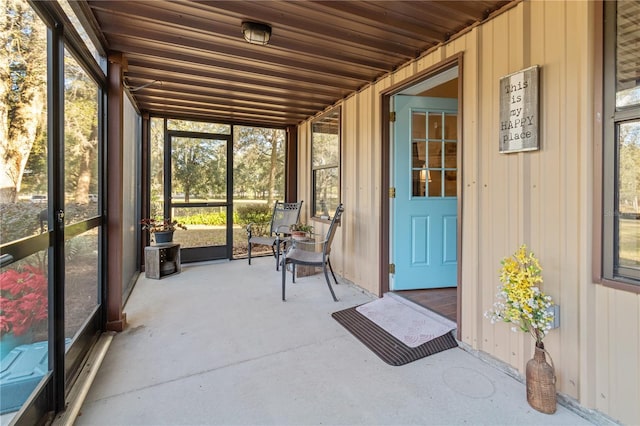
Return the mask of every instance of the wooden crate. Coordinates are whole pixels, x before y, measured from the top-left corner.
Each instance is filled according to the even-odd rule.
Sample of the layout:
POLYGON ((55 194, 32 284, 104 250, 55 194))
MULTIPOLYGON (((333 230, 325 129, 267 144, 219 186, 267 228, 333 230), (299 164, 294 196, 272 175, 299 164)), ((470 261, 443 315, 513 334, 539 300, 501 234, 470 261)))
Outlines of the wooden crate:
POLYGON ((146 278, 159 279, 181 272, 180 249, 180 244, 174 243, 166 243, 153 246, 145 247, 145 274, 146 278))

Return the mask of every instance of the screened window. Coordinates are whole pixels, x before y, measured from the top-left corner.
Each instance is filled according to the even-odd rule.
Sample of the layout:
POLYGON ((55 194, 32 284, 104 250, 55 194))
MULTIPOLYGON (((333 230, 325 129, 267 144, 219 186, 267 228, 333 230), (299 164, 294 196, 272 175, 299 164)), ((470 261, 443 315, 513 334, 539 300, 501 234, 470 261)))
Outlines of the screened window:
POLYGON ((603 223, 603 274, 606 279, 621 281, 628 284, 640 285, 640 2, 605 2, 605 108, 604 163, 603 198, 604 202, 603 223))
POLYGON ((337 108, 312 121, 312 174, 313 216, 318 218, 329 219, 337 207, 340 201, 340 131, 341 109, 337 108))

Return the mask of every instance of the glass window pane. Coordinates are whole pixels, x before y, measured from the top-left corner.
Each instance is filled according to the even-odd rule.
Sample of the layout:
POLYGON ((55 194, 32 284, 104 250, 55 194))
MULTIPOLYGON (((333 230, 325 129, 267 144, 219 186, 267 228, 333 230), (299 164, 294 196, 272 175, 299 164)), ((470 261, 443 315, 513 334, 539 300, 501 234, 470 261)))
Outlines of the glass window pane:
POLYGON ((422 112, 412 112, 412 139, 426 139, 426 113, 422 112))
POLYGON ((338 167, 324 169, 314 170, 314 199, 316 202, 314 213, 313 215, 317 217, 331 217, 335 211, 339 203, 339 184, 338 167))
POLYGON ((426 142, 412 142, 412 168, 421 168, 426 167, 426 142))
POLYGON ((427 172, 428 192, 428 197, 442 197, 442 172, 438 170, 431 170, 427 172))
POLYGON ((445 114, 445 134, 444 138, 448 140, 457 140, 457 114, 445 114))
POLYGON ((339 109, 316 120, 312 124, 312 163, 313 167, 334 166, 339 164, 340 134, 340 127, 339 125, 340 113, 339 109))
POLYGON ((312 208, 313 216, 325 218, 329 218, 336 209, 340 199, 340 168, 340 130, 341 111, 339 107, 314 120, 311 125, 312 129, 311 145, 313 176, 312 182, 313 204, 312 208))
POLYGON ((444 196, 448 196, 455 197, 457 194, 457 171, 452 171, 448 170, 445 171, 444 192, 445 190, 444 196))
POLYGON ((429 139, 442 139, 442 113, 429 113, 429 128, 428 135, 429 139))
POLYGON ((65 223, 70 224, 99 215, 97 199, 98 189, 98 108, 99 102, 97 85, 65 48, 65 109, 64 113, 65 123, 65 223))
POLYGON ((0 240, 2 244, 46 231, 47 192, 47 110, 46 27, 25 1, 3 2, 4 19, 0 31, 2 41, 3 70, 0 74, 2 122, 0 126, 0 240))
POLYGON ((96 61, 97 64, 101 66, 103 70, 105 70, 106 64, 106 60, 100 56, 98 50, 88 35, 86 31, 69 3, 68 0, 62 0, 58 2, 71 22, 73 26, 80 36, 88 49, 96 61))
POLYGON ((281 129, 234 126, 234 157, 233 161, 234 175, 234 200, 243 199, 258 202, 266 201, 268 205, 272 207, 275 200, 283 201, 285 196, 285 182, 286 132, 281 129))
MULTIPOLYGON (((2 300, 0 308, 0 369, 3 379, 7 379, 15 372, 14 378, 21 379, 29 372, 29 378, 41 379, 49 369, 47 356, 48 348, 48 271, 46 251, 42 251, 0 269, 0 296, 2 300), (22 357, 23 364, 20 371, 10 370, 10 365, 22 357), (30 354, 29 358, 23 358, 27 350, 30 354)), ((39 380, 18 380, 20 392, 15 392, 11 399, 17 411, 37 385, 39 380)), ((2 390, 3 398, 6 390, 2 390)))
POLYGON ((640 62, 640 31, 637 30, 640 25, 640 3, 631 1, 618 1, 617 6, 616 58, 616 107, 624 107, 634 105, 640 105, 640 69, 638 65, 640 62))
MULTIPOLYGON (((173 242, 181 244, 181 248, 203 247, 210 246, 222 246, 227 245, 227 238, 226 229, 227 223, 226 210, 226 206, 206 207, 172 208, 172 218, 187 226, 186 230, 178 228, 174 233, 173 242)), ((241 238, 246 242, 246 231, 242 227, 241 238)), ((152 241, 154 241, 155 236, 151 233, 152 241)), ((238 234, 234 228, 234 236, 238 234)))
MULTIPOLYGON (((234 256, 242 255, 247 253, 247 240, 245 226, 253 222, 252 231, 256 235, 269 234, 268 227, 275 201, 284 201, 285 195, 286 131, 281 129, 238 126, 234 126, 233 165, 234 198, 233 247, 234 256)), ((252 255, 263 252, 271 253, 270 246, 256 245, 252 249, 252 255)))
POLYGON ((619 125, 618 162, 618 235, 618 265, 628 267, 640 269, 640 121, 623 123, 619 125))
POLYGON ((444 167, 447 168, 457 168, 457 143, 445 142, 444 147, 445 152, 444 167))
POLYGON ((170 119, 166 121, 168 130, 176 130, 194 132, 196 132, 231 135, 231 126, 227 124, 214 123, 185 120, 170 119))
POLYGON ((4 244, 24 238, 46 232, 48 228, 47 207, 47 199, 44 194, 41 198, 13 203, 0 203, 0 242, 4 244))
POLYGON ((428 153, 429 157, 428 168, 442 168, 442 142, 428 142, 428 153))
POLYGON ((412 197, 422 197, 426 196, 427 175, 431 173, 426 170, 412 170, 412 197))
POLYGON ((171 154, 172 160, 171 168, 172 172, 172 202, 199 202, 214 201, 221 202, 227 200, 227 140, 185 137, 171 137, 172 150, 171 154))
POLYGON ((93 312, 99 302, 98 295, 99 282, 98 269, 98 228, 94 228, 65 242, 65 337, 73 339, 82 328, 83 324, 93 312))

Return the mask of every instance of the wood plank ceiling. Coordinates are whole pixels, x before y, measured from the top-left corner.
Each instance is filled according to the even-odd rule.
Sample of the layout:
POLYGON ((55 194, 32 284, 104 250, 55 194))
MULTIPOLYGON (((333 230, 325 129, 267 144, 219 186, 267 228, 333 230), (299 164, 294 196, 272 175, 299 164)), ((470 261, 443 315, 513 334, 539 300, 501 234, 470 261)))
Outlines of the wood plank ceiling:
POLYGON ((93 26, 103 50, 122 52, 128 61, 126 83, 141 110, 154 114, 222 122, 230 122, 279 127, 294 125, 319 112, 383 76, 468 27, 482 20, 511 1, 179 1, 126 1, 78 0, 87 20, 93 26), (267 46, 251 45, 243 39, 241 27, 243 21, 255 21, 272 26, 271 40, 267 46))

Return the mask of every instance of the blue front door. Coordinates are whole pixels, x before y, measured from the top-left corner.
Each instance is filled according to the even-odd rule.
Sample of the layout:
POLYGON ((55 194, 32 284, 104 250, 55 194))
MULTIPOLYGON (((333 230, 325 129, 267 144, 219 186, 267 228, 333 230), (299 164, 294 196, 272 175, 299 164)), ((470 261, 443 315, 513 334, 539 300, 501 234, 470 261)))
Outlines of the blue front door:
POLYGON ((396 268, 391 280, 391 290, 407 290, 457 286, 457 161, 458 145, 457 122, 457 99, 397 95, 393 98, 396 117, 394 125, 393 177, 395 188, 395 197, 392 201, 393 226, 392 231, 392 258, 396 268))

